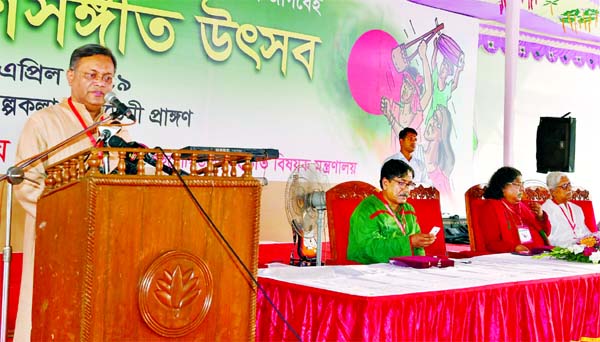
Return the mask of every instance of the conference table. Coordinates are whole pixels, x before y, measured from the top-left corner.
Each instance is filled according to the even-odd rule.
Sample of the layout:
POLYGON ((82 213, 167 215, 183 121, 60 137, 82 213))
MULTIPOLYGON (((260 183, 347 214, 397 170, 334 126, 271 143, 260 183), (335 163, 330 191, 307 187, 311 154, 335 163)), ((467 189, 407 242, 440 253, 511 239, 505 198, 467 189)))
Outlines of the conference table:
POLYGON ((258 272, 260 288, 257 297, 257 341, 301 340, 306 341, 576 341, 600 337, 600 265, 563 261, 546 257, 539 259, 533 257, 509 254, 496 254, 456 260, 454 267, 418 269, 386 264, 309 267, 296 267, 280 264, 271 264, 258 272))

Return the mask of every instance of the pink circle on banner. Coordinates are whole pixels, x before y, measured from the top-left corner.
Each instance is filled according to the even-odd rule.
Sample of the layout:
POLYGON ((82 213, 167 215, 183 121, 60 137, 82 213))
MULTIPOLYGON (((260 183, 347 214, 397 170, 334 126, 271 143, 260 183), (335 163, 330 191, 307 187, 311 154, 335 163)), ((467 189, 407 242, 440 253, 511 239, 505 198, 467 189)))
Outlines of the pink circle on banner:
POLYGON ((395 69, 392 60, 392 51, 398 44, 394 37, 382 30, 371 30, 364 33, 357 39, 352 48, 348 59, 347 70, 348 85, 352 96, 357 104, 365 111, 371 114, 380 115, 382 110, 380 106, 382 95, 398 101, 401 88, 401 76, 395 69))

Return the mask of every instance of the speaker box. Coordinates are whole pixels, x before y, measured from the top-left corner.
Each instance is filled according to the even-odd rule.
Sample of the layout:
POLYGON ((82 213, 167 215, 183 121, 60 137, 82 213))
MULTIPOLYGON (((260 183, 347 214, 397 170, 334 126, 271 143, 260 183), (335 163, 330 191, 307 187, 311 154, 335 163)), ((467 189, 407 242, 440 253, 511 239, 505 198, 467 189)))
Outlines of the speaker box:
POLYGON ((576 119, 572 118, 541 117, 537 131, 536 150, 537 172, 544 173, 552 171, 574 172, 575 155, 576 119))

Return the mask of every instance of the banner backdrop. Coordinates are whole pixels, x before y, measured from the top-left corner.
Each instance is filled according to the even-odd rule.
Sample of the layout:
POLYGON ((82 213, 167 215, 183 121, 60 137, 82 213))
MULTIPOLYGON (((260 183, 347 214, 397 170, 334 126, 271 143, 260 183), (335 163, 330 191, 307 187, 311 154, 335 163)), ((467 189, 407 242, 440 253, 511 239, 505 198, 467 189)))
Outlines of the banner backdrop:
POLYGON ((70 96, 65 76, 71 51, 85 43, 100 43, 112 49, 118 61, 114 90, 122 101, 131 107, 139 121, 129 128, 133 139, 152 147, 178 148, 188 146, 275 148, 280 151, 281 159, 254 164, 254 174, 284 183, 293 169, 301 163, 316 162, 330 183, 361 179, 377 186, 381 161, 398 150, 397 132, 406 125, 419 130, 419 145, 416 155, 427 163, 430 177, 442 193, 442 207, 445 212, 462 214, 464 205, 462 194, 470 185, 473 144, 477 138, 473 128, 473 104, 478 35, 476 20, 396 0, 218 0, 140 1, 66 0, 30 1, 0 0, 0 174, 15 163, 14 156, 21 127, 32 112, 70 96))

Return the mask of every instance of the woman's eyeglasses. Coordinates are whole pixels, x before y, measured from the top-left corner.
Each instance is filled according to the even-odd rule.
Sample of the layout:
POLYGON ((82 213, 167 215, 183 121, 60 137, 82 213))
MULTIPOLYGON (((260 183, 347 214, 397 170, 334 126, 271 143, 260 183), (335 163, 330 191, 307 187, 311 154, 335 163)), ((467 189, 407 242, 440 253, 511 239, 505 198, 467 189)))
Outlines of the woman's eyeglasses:
POLYGON ((524 188, 524 183, 520 182, 509 182, 511 183, 507 183, 509 184, 519 188, 524 188))

